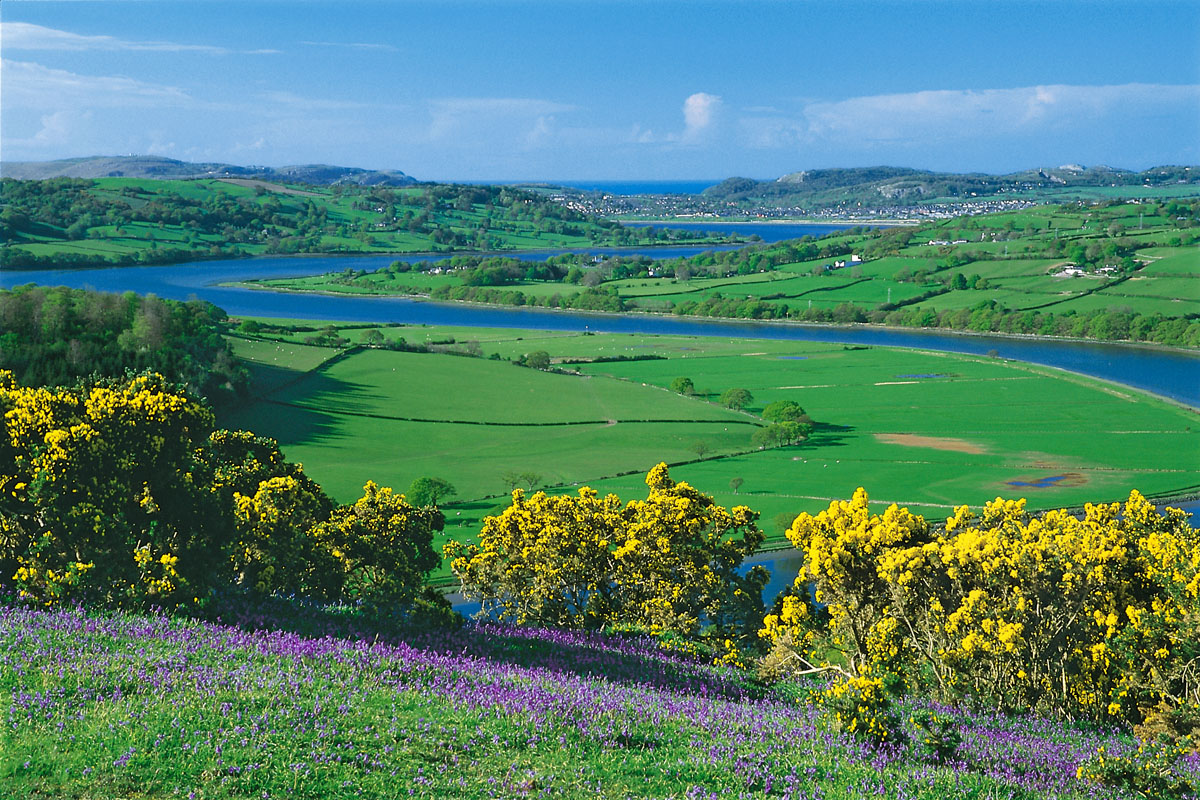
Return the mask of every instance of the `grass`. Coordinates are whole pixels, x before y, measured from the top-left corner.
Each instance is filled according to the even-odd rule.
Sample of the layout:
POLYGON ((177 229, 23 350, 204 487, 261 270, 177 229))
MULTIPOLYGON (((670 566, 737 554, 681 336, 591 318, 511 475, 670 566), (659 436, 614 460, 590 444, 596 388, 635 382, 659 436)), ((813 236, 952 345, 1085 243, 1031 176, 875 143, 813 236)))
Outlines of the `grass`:
POLYGON ((1194 248, 1182 248, 1161 247, 1139 252, 1140 255, 1153 260, 1143 271, 1150 275, 1184 275, 1195 276, 1200 274, 1200 249, 1194 248))
MULTIPOLYGON (((83 255, 113 263, 167 263, 200 258, 303 252, 338 253, 420 253, 487 250, 521 250, 661 243, 639 231, 604 226, 531 195, 482 191, 472 187, 424 186, 402 189, 314 186, 298 188, 266 183, 254 189, 220 180, 170 180, 99 178, 82 188, 65 189, 53 182, 41 182, 39 192, 14 196, 9 203, 26 218, 57 219, 59 225, 18 226, 5 248, 6 262, 29 267, 28 256, 58 260, 63 266, 79 266, 83 255), (69 239, 66 228, 78 218, 99 219, 116 215, 120 224, 95 224, 69 239), (224 208, 211 219, 192 206, 211 202, 224 208), (146 213, 148 209, 158 216, 150 220, 133 221, 131 211, 146 213), (487 202, 464 202, 482 193, 492 199, 487 202)), ((722 243, 736 237, 695 234, 694 243, 722 243)), ((694 236, 674 230, 665 237, 694 236)), ((53 262, 33 266, 55 266, 53 262)))
MULTIPOLYGON (((955 311, 992 303, 1013 311, 1043 309, 1053 313, 1118 309, 1140 314, 1179 318, 1200 315, 1200 292, 1189 282, 1200 273, 1200 250, 1179 245, 1195 238, 1187 225, 1144 205, 1127 203, 1113 206, 1050 207, 930 222, 913 231, 907 244, 880 247, 889 231, 823 236, 819 241, 824 248, 840 244, 866 256, 863 262, 834 271, 835 256, 764 266, 746 274, 746 262, 737 267, 717 265, 707 256, 691 260, 688 279, 676 278, 674 262, 661 269, 645 268, 640 275, 605 280, 600 286, 619 295, 629 309, 664 312, 685 303, 703 303, 718 296, 727 300, 754 300, 776 308, 742 309, 738 303, 726 303, 720 314, 813 319, 850 303, 877 321, 897 306, 904 306, 905 324, 924 324, 922 311, 955 311), (1093 255, 1095 268, 1121 261, 1133 280, 1112 284, 1115 275, 1065 279, 1055 274, 1064 266, 1084 256, 1072 249, 1079 245, 1097 250, 1119 246, 1121 255, 1093 255), (967 288, 951 289, 956 273, 967 279, 967 288), (948 241, 950 245, 930 245, 930 241, 948 241), (976 290, 977 278, 987 282, 976 290)), ((260 282, 268 287, 353 294, 425 294, 461 286, 462 276, 453 270, 440 274, 369 274, 349 280, 340 274, 260 282)), ((582 290, 575 283, 526 281, 503 288, 522 291, 528 303, 543 302, 555 294, 566 298, 582 290)), ((708 313, 703 306, 687 313, 708 313)))
MULTIPOLYGON (((453 482, 463 500, 504 494, 503 473, 513 470, 538 472, 546 484, 568 484, 638 468, 661 459, 680 461, 695 458, 694 443, 704 441, 715 454, 748 450, 750 434, 761 421, 693 398, 608 377, 553 374, 498 361, 449 355, 370 351, 357 352, 317 370, 304 371, 301 359, 312 355, 306 350, 297 352, 286 368, 260 360, 253 372, 266 365, 277 390, 267 392, 260 401, 222 421, 279 439, 290 459, 300 461, 337 499, 352 499, 368 478, 403 489, 417 477, 436 474, 453 482)), ((260 345, 257 354, 243 349, 242 357, 274 355, 274 345, 260 345)))
MULTIPOLYGON (((1101 748, 1116 756, 1137 748, 1131 736, 1036 717, 950 711, 963 740, 952 766, 928 763, 911 722, 900 723, 912 742, 873 749, 828 729, 817 706, 801 701, 809 687, 757 688, 741 673, 661 650, 650 640, 477 625, 458 632, 356 637, 352 620, 281 618, 266 609, 248 608, 217 625, 168 618, 0 607, 0 694, 8 703, 8 717, 0 741, 0 780, 12 800, 185 797, 200 800, 234 798, 551 797, 778 797, 800 800, 834 797, 859 800, 882 795, 923 800, 950 797, 1080 800, 1118 795, 1076 779, 1075 768, 1101 748)), ((897 707, 902 721, 928 705, 917 698, 897 707)), ((1200 770, 1193 758, 1180 771, 1192 780, 1200 770)))
MULTIPOLYGON (((659 356, 663 360, 611 361, 574 366, 586 377, 546 373, 484 358, 369 350, 311 369, 324 349, 258 343, 256 373, 267 366, 278 389, 267 393, 264 400, 221 422, 279 438, 288 457, 298 461, 341 502, 355 499, 367 478, 403 490, 414 478, 432 474, 453 482, 459 493, 448 506, 448 537, 472 538, 485 517, 507 506, 505 471, 532 471, 556 491, 572 491, 581 482, 629 500, 645 495, 644 474, 658 460, 674 464, 673 477, 691 482, 725 505, 745 504, 758 511, 772 542, 782 543, 782 530, 799 511, 814 512, 864 486, 881 508, 893 501, 937 519, 962 502, 978 505, 996 497, 1027 497, 1032 510, 1124 499, 1132 487, 1154 497, 1197 488, 1200 430, 1196 412, 1129 390, 1053 369, 980 357, 884 348, 852 349, 825 343, 407 326, 381 330, 412 342, 473 338, 485 352, 509 359, 542 349, 559 359, 659 356), (809 442, 760 452, 749 442, 756 419, 715 405, 720 393, 735 386, 752 392, 751 416, 774 400, 796 399, 819 424, 809 442), (691 377, 700 396, 689 399, 667 391, 673 379, 691 377), (1014 485, 1067 476, 1043 489, 1014 485), (735 476, 745 480, 737 495, 728 486, 735 476)), ((341 329, 348 339, 368 326, 341 329)))

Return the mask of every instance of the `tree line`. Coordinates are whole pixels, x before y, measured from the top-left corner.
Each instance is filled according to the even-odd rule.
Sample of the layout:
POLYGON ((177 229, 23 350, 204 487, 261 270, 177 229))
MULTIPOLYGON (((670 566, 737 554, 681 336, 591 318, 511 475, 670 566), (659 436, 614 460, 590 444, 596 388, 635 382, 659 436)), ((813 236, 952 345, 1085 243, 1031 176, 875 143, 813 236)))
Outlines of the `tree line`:
POLYGON ((200 258, 242 256, 251 245, 268 253, 324 253, 380 246, 379 236, 402 233, 428 237, 431 249, 505 249, 507 233, 532 232, 583 237, 599 245, 622 246, 701 238, 707 234, 662 229, 630 228, 570 209, 536 193, 508 187, 442 185, 432 184, 396 190, 383 187, 333 187, 330 194, 280 196, 258 185, 252 195, 238 194, 199 184, 200 192, 176 190, 177 183, 138 186, 95 180, 59 178, 43 180, 0 180, 0 243, 97 241, 97 252, 65 251, 41 255, 6 246, 3 255, 6 267, 34 268, 173 263, 200 258), (148 246, 129 253, 103 252, 102 243, 112 237, 145 241, 148 246), (361 198, 348 203, 357 214, 341 213, 333 204, 350 192, 361 198), (183 232, 161 243, 146 226, 183 232))
POLYGON ((181 302, 127 292, 121 295, 60 287, 53 288, 31 285, 0 291, 0 369, 10 370, 22 385, 66 386, 90 375, 119 376, 128 371, 155 371, 219 404, 236 400, 246 392, 248 376, 222 335, 226 312, 205 301, 181 302))

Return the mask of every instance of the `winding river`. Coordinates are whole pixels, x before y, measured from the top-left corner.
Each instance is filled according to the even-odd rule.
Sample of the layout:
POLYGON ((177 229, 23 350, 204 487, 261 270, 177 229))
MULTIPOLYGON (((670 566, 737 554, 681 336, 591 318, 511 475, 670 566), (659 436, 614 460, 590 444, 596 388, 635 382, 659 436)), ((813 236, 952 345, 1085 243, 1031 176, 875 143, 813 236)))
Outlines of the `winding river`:
MULTIPOLYGON (((1145 346, 853 326, 829 326, 772 322, 724 321, 645 314, 607 314, 439 303, 403 298, 308 295, 244 289, 218 284, 248 279, 310 275, 349 269, 377 270, 398 259, 390 256, 295 257, 229 260, 160 267, 134 267, 74 270, 0 271, 0 289, 30 283, 121 292, 130 291, 181 300, 201 298, 222 307, 231 315, 417 324, 753 338, 805 340, 913 348, 972 354, 996 353, 999 357, 1056 367, 1132 386, 1200 409, 1200 353, 1145 346)), ((748 562, 765 564, 773 574, 764 596, 769 599, 788 585, 799 564, 799 553, 787 550, 761 554, 748 562)), ((657 257, 677 257, 712 248, 672 247, 620 252, 657 257)), ((768 225, 742 228, 743 234, 758 232, 765 241, 779 238, 783 228, 768 225)), ((1200 500, 1180 504, 1200 521, 1200 500)), ((521 254, 523 258, 538 259, 565 250, 521 254)), ((459 602, 455 607, 470 614, 478 605, 459 602)), ((405 256, 405 260, 419 260, 429 256, 405 256)), ((600 248, 582 252, 607 252, 600 248)))
MULTIPOLYGON (((981 355, 994 351, 999 357, 1056 367, 1124 384, 1200 408, 1200 353, 1147 346, 859 326, 832 326, 795 323, 714 320, 647 314, 612 314, 438 303, 406 298, 307 295, 256 290, 218 285, 241 280, 318 274, 349 269, 377 270, 397 260, 396 256, 331 256, 225 260, 161 267, 134 267, 70 270, 0 270, 0 289, 30 283, 121 292, 130 291, 181 300, 201 298, 224 308, 230 315, 442 325, 776 339, 790 339, 915 348, 981 355)), ((707 247, 671 247, 620 252, 666 258, 694 254, 707 247)), ((562 250, 522 254, 523 258, 544 258, 562 250)), ((428 256, 406 256, 404 260, 418 260, 428 256)))

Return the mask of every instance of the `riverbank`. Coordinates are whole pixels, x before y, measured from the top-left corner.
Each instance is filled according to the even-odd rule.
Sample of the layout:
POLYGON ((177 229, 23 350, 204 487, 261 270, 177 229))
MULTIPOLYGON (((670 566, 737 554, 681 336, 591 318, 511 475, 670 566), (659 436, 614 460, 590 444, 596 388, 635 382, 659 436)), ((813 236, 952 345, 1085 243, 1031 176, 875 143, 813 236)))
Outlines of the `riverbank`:
POLYGON ((626 333, 824 341, 855 345, 917 348, 984 356, 995 350, 1000 358, 1057 367, 1101 378, 1200 408, 1200 359, 1194 351, 1143 343, 1112 343, 1075 339, 860 324, 840 325, 790 321, 772 325, 751 319, 718 319, 670 314, 591 312, 547 313, 555 309, 496 305, 435 302, 428 299, 357 294, 310 295, 306 292, 279 292, 260 286, 222 286, 258 279, 311 275, 351 268, 373 272, 392 263, 388 256, 335 257, 277 257, 215 261, 179 266, 19 272, 0 271, 0 287, 32 283, 50 286, 61 285, 118 293, 130 291, 184 301, 199 298, 223 308, 230 316, 554 330, 599 331, 626 333))
POLYGON ((868 227, 918 226, 926 220, 917 220, 894 218, 778 218, 746 220, 717 217, 677 217, 673 218, 625 216, 610 217, 614 221, 624 223, 700 226, 710 223, 725 225, 793 225, 868 227))
POLYGON ((679 314, 651 309, 637 308, 623 311, 585 310, 536 305, 519 306, 475 300, 436 299, 427 294, 392 293, 373 291, 341 291, 333 288, 311 289, 265 285, 255 280, 222 282, 218 286, 289 294, 334 297, 377 298, 395 298, 442 305, 481 308, 498 308, 579 315, 646 316, 668 319, 692 319, 736 323, 752 322, 756 324, 823 330, 855 330, 862 329, 911 333, 925 332, 965 337, 1010 339, 1016 341, 1043 342, 1068 342, 1143 349, 1149 351, 1178 354, 1200 358, 1200 348, 1189 348, 1127 339, 1109 340, 996 331, 977 331, 937 327, 924 327, 918 328, 866 322, 844 323, 828 323, 786 319, 748 319, 737 317, 679 314))

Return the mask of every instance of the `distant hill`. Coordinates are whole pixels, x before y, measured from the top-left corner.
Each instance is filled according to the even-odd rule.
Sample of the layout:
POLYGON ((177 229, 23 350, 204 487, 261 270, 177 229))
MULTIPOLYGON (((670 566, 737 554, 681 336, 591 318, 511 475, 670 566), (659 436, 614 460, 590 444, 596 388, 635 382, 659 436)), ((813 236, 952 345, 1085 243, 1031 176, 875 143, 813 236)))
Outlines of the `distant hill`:
POLYGON ((101 156, 41 162, 0 162, 0 177, 31 180, 61 177, 94 179, 108 177, 118 177, 160 179, 239 178, 277 182, 322 185, 402 186, 417 183, 416 179, 402 172, 393 170, 373 170, 320 164, 277 167, 241 166, 219 163, 193 163, 163 157, 136 156, 101 156))
POLYGON ((703 196, 711 200, 748 205, 816 207, 851 205, 871 207, 939 202, 958 202, 979 198, 1035 196, 1083 188, 1160 188, 1182 184, 1196 185, 1200 192, 1200 167, 1182 166, 1161 166, 1138 172, 1102 166, 1085 167, 1072 164, 1057 167, 1032 169, 1005 175, 943 173, 887 166, 840 169, 819 169, 790 173, 772 181, 761 181, 740 177, 730 178, 704 191, 703 196))

